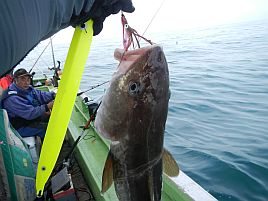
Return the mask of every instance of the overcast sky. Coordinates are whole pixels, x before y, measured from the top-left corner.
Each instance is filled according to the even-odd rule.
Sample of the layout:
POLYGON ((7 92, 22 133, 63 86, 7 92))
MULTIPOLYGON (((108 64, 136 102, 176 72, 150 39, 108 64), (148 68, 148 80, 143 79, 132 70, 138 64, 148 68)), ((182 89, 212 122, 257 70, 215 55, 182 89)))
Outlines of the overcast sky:
MULTIPOLYGON (((157 31, 160 29, 169 30, 173 30, 189 28, 201 26, 206 26, 241 21, 266 17, 268 16, 268 0, 133 0, 133 3, 137 10, 132 14, 126 14, 129 22, 133 26, 137 29, 144 30, 162 3, 163 4, 154 20, 148 30, 157 31)), ((105 31, 114 25, 111 24, 117 24, 115 20, 111 18, 105 23, 105 31), (111 20, 112 23, 107 23, 111 20)))
MULTIPOLYGON (((146 35, 157 32, 169 31, 199 27, 206 27, 221 24, 225 24, 243 21, 267 18, 268 20, 268 0, 133 0, 133 3, 136 9, 134 13, 130 14, 126 13, 128 23, 140 33, 142 34, 148 25, 149 25, 146 35), (151 24, 149 23, 159 8, 161 8, 151 24)), ((116 36, 121 37, 122 29, 120 19, 120 14, 108 17, 105 22, 104 28, 99 37, 116 36)), ((62 35, 66 35, 65 32, 71 39, 72 31, 65 31, 62 35)), ((65 37, 56 37, 60 39, 65 37)))

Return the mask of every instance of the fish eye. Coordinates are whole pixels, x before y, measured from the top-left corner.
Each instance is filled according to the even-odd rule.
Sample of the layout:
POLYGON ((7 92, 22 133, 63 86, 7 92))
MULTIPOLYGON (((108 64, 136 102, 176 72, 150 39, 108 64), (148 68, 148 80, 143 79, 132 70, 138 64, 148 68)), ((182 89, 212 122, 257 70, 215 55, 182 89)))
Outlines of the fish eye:
POLYGON ((131 82, 129 85, 129 94, 132 95, 137 95, 140 91, 140 83, 136 82, 131 82))

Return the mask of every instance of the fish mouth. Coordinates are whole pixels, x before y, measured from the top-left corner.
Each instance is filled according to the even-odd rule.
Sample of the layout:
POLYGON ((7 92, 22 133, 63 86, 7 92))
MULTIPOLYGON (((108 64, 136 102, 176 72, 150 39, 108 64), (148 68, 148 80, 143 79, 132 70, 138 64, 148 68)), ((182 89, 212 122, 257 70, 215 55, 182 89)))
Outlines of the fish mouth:
POLYGON ((114 52, 114 58, 120 62, 118 68, 117 67, 117 72, 120 74, 126 74, 126 72, 130 70, 135 62, 144 55, 155 50, 156 49, 162 48, 158 45, 151 45, 149 46, 148 46, 141 48, 138 49, 125 51, 124 49, 116 48, 114 52))

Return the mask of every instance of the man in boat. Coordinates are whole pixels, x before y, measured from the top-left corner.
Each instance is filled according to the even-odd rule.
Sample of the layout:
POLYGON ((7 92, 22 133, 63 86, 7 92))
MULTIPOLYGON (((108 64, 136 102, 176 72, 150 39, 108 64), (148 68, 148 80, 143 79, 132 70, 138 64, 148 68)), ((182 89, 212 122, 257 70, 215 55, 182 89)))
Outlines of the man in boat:
POLYGON ((0 25, 1 29, 0 34, 0 77, 5 75, 19 63, 39 42, 48 38, 59 31, 69 26, 75 27, 80 25, 91 19, 93 20, 93 36, 98 35, 101 31, 103 27, 103 23, 109 15, 118 13, 121 9, 121 11, 132 13, 135 9, 131 0, 61 0, 49 1, 45 0, 41 1, 31 0, 22 0, 17 2, 10 0, 0 1, 0 25))
POLYGON ((34 88, 30 85, 31 81, 32 75, 22 68, 15 71, 14 75, 14 79, 13 83, 9 86, 7 90, 3 92, 1 103, 2 107, 7 110, 8 115, 11 123, 13 127, 17 130, 22 137, 37 136, 44 138, 49 117, 50 111, 53 106, 53 101, 55 97, 55 92, 46 92, 38 90, 34 88))

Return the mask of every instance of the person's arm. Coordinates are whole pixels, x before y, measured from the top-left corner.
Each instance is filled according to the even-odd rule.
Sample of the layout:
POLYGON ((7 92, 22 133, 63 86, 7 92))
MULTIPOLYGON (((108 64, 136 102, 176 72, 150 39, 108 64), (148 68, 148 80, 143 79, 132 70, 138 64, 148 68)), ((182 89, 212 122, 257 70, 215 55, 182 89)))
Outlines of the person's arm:
POLYGON ((47 92, 39 90, 33 89, 34 90, 36 95, 37 95, 37 97, 41 102, 41 104, 44 104, 49 102, 55 99, 56 94, 54 93, 56 92, 47 92))
POLYGON ((14 96, 11 96, 6 99, 5 100, 3 104, 4 107, 7 111, 12 117, 17 116, 28 120, 32 120, 39 117, 45 113, 47 109, 45 104, 35 107, 31 105, 28 104, 28 100, 16 95, 12 95, 14 96))
POLYGON ((103 22, 107 16, 117 13, 121 10, 128 12, 133 12, 134 10, 131 0, 19 0, 21 1, 13 0, 1 0, 0 3, 0 53, 0 77, 16 66, 26 55, 30 51, 41 41, 51 36, 58 31, 71 25, 76 26, 87 21, 89 19, 93 19, 94 23, 93 22, 94 35, 99 34, 102 29, 103 22))

